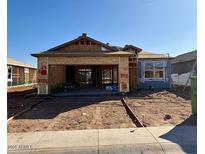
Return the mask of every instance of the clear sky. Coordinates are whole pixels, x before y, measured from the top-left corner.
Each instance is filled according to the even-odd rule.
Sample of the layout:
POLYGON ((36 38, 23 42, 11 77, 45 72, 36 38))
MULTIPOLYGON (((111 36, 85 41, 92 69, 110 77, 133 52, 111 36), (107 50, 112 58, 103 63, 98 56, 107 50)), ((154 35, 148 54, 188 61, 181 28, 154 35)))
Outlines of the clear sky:
POLYGON ((36 66, 36 58, 30 56, 31 53, 43 51, 60 44, 73 39, 85 32, 91 37, 105 43, 108 42, 113 45, 123 46, 126 44, 131 44, 139 47, 147 51, 150 51, 158 53, 169 53, 173 56, 196 49, 196 17, 196 0, 8 0, 8 56, 29 64, 36 66))

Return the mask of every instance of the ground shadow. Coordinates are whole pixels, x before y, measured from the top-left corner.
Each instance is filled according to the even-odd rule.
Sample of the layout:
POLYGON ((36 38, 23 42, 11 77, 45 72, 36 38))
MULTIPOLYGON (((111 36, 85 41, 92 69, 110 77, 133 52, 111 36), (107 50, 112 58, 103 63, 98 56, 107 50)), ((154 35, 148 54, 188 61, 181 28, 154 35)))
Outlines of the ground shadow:
POLYGON ((196 115, 192 115, 183 122, 176 126, 171 130, 167 133, 160 136, 160 138, 168 140, 179 145, 184 152, 188 154, 196 154, 197 152, 197 127, 194 127, 195 126, 197 125, 197 117, 196 115), (193 127, 183 127, 187 125, 192 125, 193 127))
POLYGON ((28 107, 34 104, 35 103, 35 99, 34 101, 33 97, 37 97, 37 89, 28 89, 20 91, 7 92, 7 116, 8 118, 23 110, 28 107))
POLYGON ((16 119, 52 119, 59 115, 61 113, 71 111, 69 110, 79 109, 83 107, 95 104, 102 103, 102 102, 111 100, 116 101, 114 100, 120 101, 122 97, 123 96, 95 96, 89 97, 83 96, 85 97, 51 97, 50 99, 46 100, 40 104, 36 106, 27 112, 15 118, 16 119))
POLYGON ((186 87, 182 86, 176 86, 167 90, 172 93, 173 93, 178 96, 184 98, 186 100, 191 100, 191 87, 189 86, 186 87))
POLYGON ((34 89, 28 89, 20 91, 15 91, 7 92, 7 96, 20 96, 31 93, 37 93, 37 88, 32 88, 34 89))

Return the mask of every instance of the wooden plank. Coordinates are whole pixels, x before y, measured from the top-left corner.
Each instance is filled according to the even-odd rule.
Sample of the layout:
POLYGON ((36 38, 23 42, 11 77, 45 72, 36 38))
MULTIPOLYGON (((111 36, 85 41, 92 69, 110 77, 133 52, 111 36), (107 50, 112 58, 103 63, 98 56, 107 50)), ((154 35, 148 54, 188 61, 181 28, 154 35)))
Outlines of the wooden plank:
POLYGON ((143 124, 135 114, 128 104, 126 102, 125 98, 124 98, 121 100, 123 104, 128 112, 128 114, 133 121, 136 126, 139 127, 144 127, 144 125, 143 124))

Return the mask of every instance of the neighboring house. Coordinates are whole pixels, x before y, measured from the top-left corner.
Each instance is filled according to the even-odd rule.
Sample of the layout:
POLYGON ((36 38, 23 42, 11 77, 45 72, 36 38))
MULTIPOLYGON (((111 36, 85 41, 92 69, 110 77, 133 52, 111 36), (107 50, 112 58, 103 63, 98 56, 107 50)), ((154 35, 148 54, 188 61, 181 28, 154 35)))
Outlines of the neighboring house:
MULTIPOLYGON (((185 85, 190 75, 192 69, 193 67, 193 71, 191 75, 197 76, 197 68, 195 62, 196 64, 197 58, 197 50, 195 50, 184 54, 182 54, 175 57, 175 58, 171 60, 171 72, 172 80, 173 84, 178 85, 185 85), (195 63, 195 68, 194 66, 195 63)), ((190 81, 189 80, 188 85, 190 85, 190 81)))
MULTIPOLYGON (((128 92, 135 89, 139 88, 139 74, 142 74, 138 68, 139 65, 138 60, 138 54, 143 50, 133 45, 126 45, 123 47, 113 46, 107 43, 108 44, 103 43, 92 38, 88 37, 86 33, 81 34, 83 35, 73 40, 60 45, 42 52, 30 54, 33 56, 38 58, 38 94, 48 94, 52 92, 52 87, 58 84, 65 84, 70 86, 91 87, 105 87, 108 85, 116 85, 119 92, 128 92)), ((161 63, 157 65, 159 68, 159 75, 160 81, 168 83, 169 79, 168 69, 169 65, 165 62, 168 61, 169 57, 164 58, 161 57, 153 60, 158 60, 163 62, 163 66, 161 66, 161 63)), ((154 76, 148 78, 153 78, 153 81, 158 78, 154 76)), ((140 60, 145 61, 147 58, 140 60)), ((158 72, 154 73, 157 74, 158 72)))
POLYGON ((7 82, 9 87, 12 86, 24 85, 32 83, 36 83, 37 69, 34 67, 30 65, 26 64, 23 63, 18 61, 11 58, 7 58, 7 82))
POLYGON ((140 77, 139 84, 139 88, 142 89, 166 89, 170 87, 170 82, 171 76, 170 71, 171 73, 171 68, 170 61, 171 57, 169 57, 169 54, 158 54, 145 51, 141 51, 138 56, 139 62, 140 77))

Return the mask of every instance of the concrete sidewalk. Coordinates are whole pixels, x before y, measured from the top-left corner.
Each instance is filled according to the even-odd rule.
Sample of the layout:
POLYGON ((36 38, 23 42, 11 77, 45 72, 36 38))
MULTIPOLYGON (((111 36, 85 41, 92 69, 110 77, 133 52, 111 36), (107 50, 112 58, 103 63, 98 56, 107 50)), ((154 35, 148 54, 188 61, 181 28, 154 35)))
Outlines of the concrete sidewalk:
POLYGON ((143 128, 133 128, 111 129, 82 130, 68 131, 50 131, 44 132, 22 133, 8 133, 8 153, 73 153, 80 154, 84 153, 89 154, 102 154, 106 153, 113 154, 130 153, 128 154, 145 153, 168 153, 173 154, 184 153, 195 154, 196 150, 197 138, 196 140, 197 132, 197 127, 193 126, 170 126, 166 127, 147 127, 147 129, 143 128))

